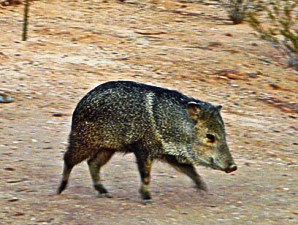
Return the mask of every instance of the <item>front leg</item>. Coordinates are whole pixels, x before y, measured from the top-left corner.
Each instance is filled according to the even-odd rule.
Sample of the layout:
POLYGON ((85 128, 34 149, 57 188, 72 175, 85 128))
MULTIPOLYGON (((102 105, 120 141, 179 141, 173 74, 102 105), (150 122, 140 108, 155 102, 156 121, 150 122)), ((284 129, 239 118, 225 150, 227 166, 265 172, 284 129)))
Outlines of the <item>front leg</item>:
POLYGON ((150 186, 150 177, 151 169, 153 161, 149 156, 147 153, 138 151, 135 153, 137 161, 138 169, 140 174, 141 180, 141 185, 139 191, 141 195, 141 196, 145 203, 150 201, 151 199, 150 186))
POLYGON ((179 163, 177 159, 175 157, 171 156, 168 156, 164 158, 166 162, 167 162, 176 169, 176 170, 185 174, 192 179, 198 189, 205 191, 209 190, 208 189, 206 184, 201 177, 197 172, 195 167, 191 164, 183 163, 179 163))

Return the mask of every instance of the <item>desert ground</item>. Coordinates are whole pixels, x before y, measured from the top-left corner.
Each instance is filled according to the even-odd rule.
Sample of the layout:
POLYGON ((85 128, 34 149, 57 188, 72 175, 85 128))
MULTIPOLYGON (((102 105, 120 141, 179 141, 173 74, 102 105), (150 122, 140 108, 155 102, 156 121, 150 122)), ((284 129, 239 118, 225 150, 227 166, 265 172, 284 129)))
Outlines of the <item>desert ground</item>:
POLYGON ((190 224, 298 224, 298 122, 298 72, 287 67, 286 59, 269 43, 258 38, 255 31, 245 22, 239 25, 233 25, 217 1, 200 2, 188 0, 128 0, 124 2, 113 0, 62 0, 31 1, 28 40, 22 42, 23 5, 0 6, 0 94, 14 97, 11 103, 0 103, 0 224, 54 224, 102 225, 121 224, 190 224), (74 167, 68 188, 60 195, 55 195, 61 176, 63 163, 62 158, 67 145, 72 113, 79 100, 90 90, 98 85, 111 80, 130 80, 177 90, 187 95, 216 104, 223 104, 222 115, 226 124, 227 138, 231 152, 238 166, 238 170, 230 174, 201 167, 196 167, 210 188, 207 194, 197 191, 189 178, 177 172, 165 163, 154 163, 151 186, 153 204, 143 205, 138 192, 140 182, 134 155, 116 155, 103 169, 103 181, 114 198, 97 198, 88 170, 86 162, 74 167))

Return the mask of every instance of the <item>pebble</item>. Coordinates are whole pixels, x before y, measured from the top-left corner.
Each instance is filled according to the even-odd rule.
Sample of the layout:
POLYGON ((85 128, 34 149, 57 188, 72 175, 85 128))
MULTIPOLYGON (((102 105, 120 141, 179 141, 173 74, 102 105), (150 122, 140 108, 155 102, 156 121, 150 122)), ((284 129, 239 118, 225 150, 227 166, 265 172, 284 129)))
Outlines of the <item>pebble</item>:
POLYGON ((20 200, 16 197, 14 197, 10 199, 9 198, 8 202, 15 202, 20 200))
POLYGON ((257 78, 258 74, 256 73, 254 73, 250 72, 252 73, 247 73, 248 77, 251 78, 257 78))
POLYGON ((236 203, 236 207, 237 205, 238 207, 243 205, 244 204, 240 201, 237 201, 236 203))
POLYGON ((4 170, 9 171, 15 171, 15 169, 11 167, 7 167, 5 168, 4 169, 4 170))
POLYGON ((24 179, 21 179, 17 180, 9 180, 5 183, 19 183, 25 181, 24 179))
POLYGON ((54 117, 62 117, 64 115, 61 113, 55 113, 51 115, 54 117))
POLYGON ((0 93, 0 103, 11 103, 15 100, 14 99, 13 97, 9 95, 3 94, 0 93))
POLYGON ((17 213, 13 214, 13 216, 22 216, 26 214, 22 212, 15 212, 17 213))
POLYGON ((270 60, 266 59, 259 59, 259 60, 268 64, 272 64, 272 62, 270 60))
POLYGON ((276 89, 281 89, 281 87, 276 84, 272 83, 270 83, 269 86, 271 86, 273 89, 278 90, 276 89))

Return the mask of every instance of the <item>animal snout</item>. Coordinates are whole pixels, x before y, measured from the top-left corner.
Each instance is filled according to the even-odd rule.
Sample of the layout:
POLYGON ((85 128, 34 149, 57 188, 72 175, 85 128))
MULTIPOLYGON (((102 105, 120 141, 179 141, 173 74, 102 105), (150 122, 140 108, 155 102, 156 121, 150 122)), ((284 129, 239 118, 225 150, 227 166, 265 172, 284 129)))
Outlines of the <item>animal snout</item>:
POLYGON ((226 173, 230 173, 236 171, 237 170, 237 166, 234 164, 232 164, 228 166, 225 170, 226 173))

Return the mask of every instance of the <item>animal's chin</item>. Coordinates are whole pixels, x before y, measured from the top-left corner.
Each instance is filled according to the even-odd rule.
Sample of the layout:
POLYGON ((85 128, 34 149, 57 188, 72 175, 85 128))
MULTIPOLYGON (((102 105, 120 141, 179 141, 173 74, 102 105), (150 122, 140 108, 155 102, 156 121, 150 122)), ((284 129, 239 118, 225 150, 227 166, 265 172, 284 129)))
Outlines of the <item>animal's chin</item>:
POLYGON ((195 159, 193 163, 197 166, 203 166, 209 168, 216 169, 212 167, 214 166, 209 162, 205 160, 201 159, 195 159))
POLYGON ((203 158, 199 157, 198 156, 197 154, 193 153, 191 154, 189 154, 187 158, 188 158, 191 163, 197 166, 202 166, 216 170, 224 171, 225 169, 222 168, 215 163, 203 158))
POLYGON ((224 169, 217 165, 211 162, 206 161, 208 160, 200 159, 198 160, 197 158, 194 163, 197 166, 202 166, 216 170, 224 171, 224 169))

